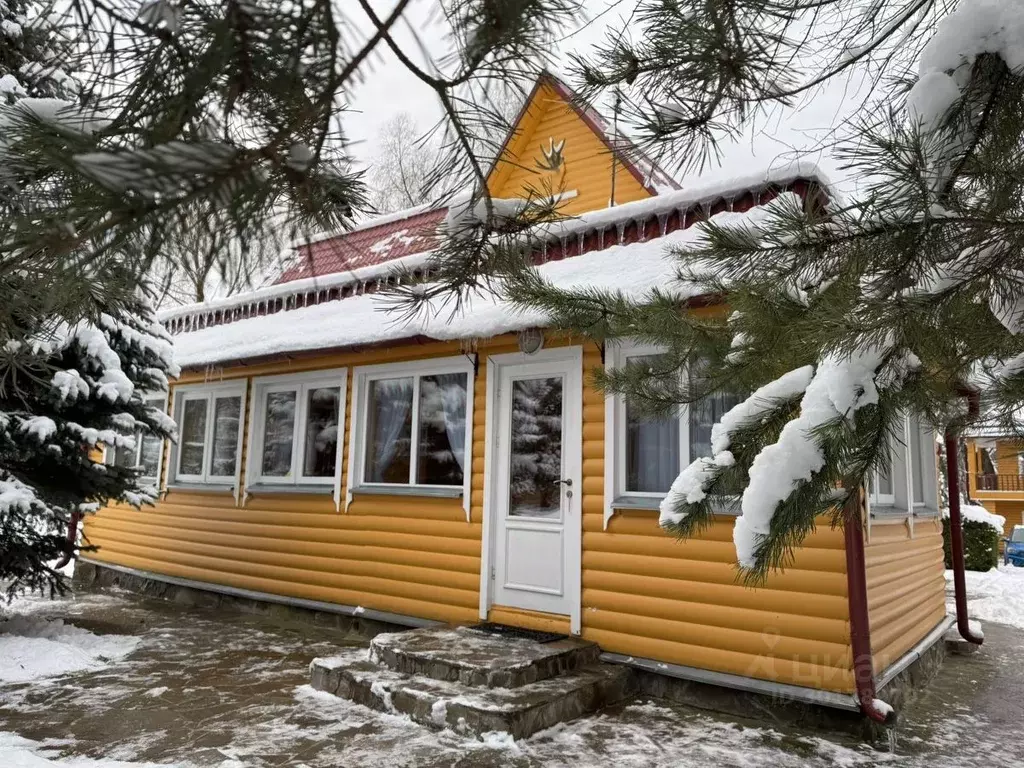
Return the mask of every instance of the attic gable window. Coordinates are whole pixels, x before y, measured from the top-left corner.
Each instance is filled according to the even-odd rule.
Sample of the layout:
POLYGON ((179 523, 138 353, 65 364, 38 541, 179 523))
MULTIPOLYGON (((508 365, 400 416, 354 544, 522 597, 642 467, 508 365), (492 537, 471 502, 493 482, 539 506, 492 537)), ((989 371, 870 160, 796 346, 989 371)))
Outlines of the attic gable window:
POLYGON ((342 434, 346 394, 347 368, 254 379, 253 388, 253 409, 247 474, 248 484, 287 485, 333 485, 340 470, 341 456, 339 439, 342 434))
MULTIPOLYGON (((676 415, 656 417, 645 415, 623 396, 608 397, 606 401, 606 449, 611 459, 605 464, 606 524, 616 508, 656 509, 683 467, 697 458, 711 455, 711 427, 742 398, 726 393, 714 393, 697 403, 681 408, 676 415)), ((640 363, 655 364, 663 350, 655 347, 636 345, 625 342, 608 346, 605 364, 611 368, 640 363)), ((685 375, 697 376, 697 371, 685 375)))
POLYGON ((471 439, 473 369, 472 360, 461 357, 364 367, 355 369, 349 477, 349 495, 361 493, 389 493, 436 496, 468 496, 468 484, 471 474, 468 462, 471 439))
POLYGON ((174 418, 179 428, 179 440, 173 451, 168 484, 236 485, 240 464, 243 418, 246 381, 235 382, 179 386, 175 388, 174 405, 174 418))

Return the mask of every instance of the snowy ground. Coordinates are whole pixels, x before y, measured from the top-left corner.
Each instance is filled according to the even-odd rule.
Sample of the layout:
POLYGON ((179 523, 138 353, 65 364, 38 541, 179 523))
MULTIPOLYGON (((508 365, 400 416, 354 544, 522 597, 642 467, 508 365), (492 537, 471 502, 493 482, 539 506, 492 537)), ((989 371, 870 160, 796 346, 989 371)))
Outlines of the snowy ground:
POLYGON ((334 652, 345 642, 336 631, 315 627, 283 627, 257 617, 222 615, 122 593, 86 594, 69 601, 21 600, 12 607, 15 620, 0 623, 0 768, 167 768, 228 768, 372 766, 673 766, 821 766, 1007 766, 1019 764, 1014 758, 1024 712, 1019 691, 1024 690, 1024 631, 990 622, 996 619, 1024 628, 1024 571, 969 574, 974 613, 986 623, 986 646, 974 656, 951 658, 921 701, 908 710, 891 749, 875 749, 841 737, 769 727, 652 702, 634 703, 515 742, 499 734, 480 742, 448 732, 431 732, 400 717, 373 712, 311 689, 307 684, 309 659, 334 652))
MULTIPOLYGON (((998 569, 983 573, 970 571, 965 573, 969 599, 969 615, 984 622, 996 622, 1024 630, 1024 568, 1001 565, 998 569)), ((952 591, 952 571, 946 571, 947 591, 952 591)))

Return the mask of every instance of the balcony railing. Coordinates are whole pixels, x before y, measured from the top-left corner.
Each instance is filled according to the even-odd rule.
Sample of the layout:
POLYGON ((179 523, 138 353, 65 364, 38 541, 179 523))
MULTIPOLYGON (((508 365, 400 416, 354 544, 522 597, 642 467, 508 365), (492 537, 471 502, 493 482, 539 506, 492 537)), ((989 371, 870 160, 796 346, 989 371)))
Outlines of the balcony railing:
POLYGON ((1024 492, 1024 475, 1014 474, 976 474, 976 488, 980 491, 1019 491, 1024 492))

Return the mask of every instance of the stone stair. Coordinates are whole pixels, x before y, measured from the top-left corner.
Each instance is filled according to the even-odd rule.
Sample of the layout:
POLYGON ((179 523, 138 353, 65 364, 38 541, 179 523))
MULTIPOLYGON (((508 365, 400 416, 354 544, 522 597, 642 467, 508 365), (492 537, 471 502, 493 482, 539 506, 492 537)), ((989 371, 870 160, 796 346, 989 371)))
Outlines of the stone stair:
POLYGON ((599 647, 572 637, 543 644, 522 638, 488 635, 466 627, 438 627, 379 635, 371 641, 369 652, 359 648, 333 657, 315 659, 311 665, 311 686, 381 711, 404 714, 423 725, 472 733, 505 732, 518 739, 621 700, 629 694, 631 679, 627 668, 598 662, 599 647))

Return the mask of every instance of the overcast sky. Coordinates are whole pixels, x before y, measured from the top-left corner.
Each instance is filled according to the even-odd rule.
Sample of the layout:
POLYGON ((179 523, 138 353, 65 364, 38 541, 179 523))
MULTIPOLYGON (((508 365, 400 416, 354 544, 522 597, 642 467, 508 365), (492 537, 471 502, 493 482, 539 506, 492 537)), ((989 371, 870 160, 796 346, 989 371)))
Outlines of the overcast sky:
MULTIPOLYGON (((864 91, 857 80, 845 80, 811 92, 796 106, 758 119, 744 139, 727 146, 717 167, 705 170, 701 176, 748 174, 755 169, 790 159, 798 152, 815 160, 836 184, 846 186, 833 158, 817 149, 821 140, 841 117, 862 99, 864 91)), ((354 145, 353 150, 358 159, 368 163, 377 151, 376 140, 380 127, 397 112, 406 111, 412 115, 420 129, 425 131, 439 118, 440 111, 432 91, 404 69, 400 62, 382 48, 367 74, 365 82, 354 90, 351 105, 353 111, 345 117, 345 128, 354 145)), ((582 20, 578 30, 566 30, 566 37, 555 45, 553 67, 557 73, 564 69, 569 52, 585 52, 602 39, 610 27, 620 28, 623 17, 635 7, 634 0, 586 0, 589 23, 582 20)), ((421 41, 432 54, 439 55, 445 50, 445 25, 437 17, 434 0, 413 0, 397 36, 404 50, 422 55, 409 29, 417 30, 421 41)), ((354 4, 345 3, 349 19, 361 28, 352 37, 365 37, 370 24, 354 4)), ((374 0, 382 18, 394 4, 394 0, 374 0)), ((668 169, 683 183, 687 177, 674 169, 668 169)))

